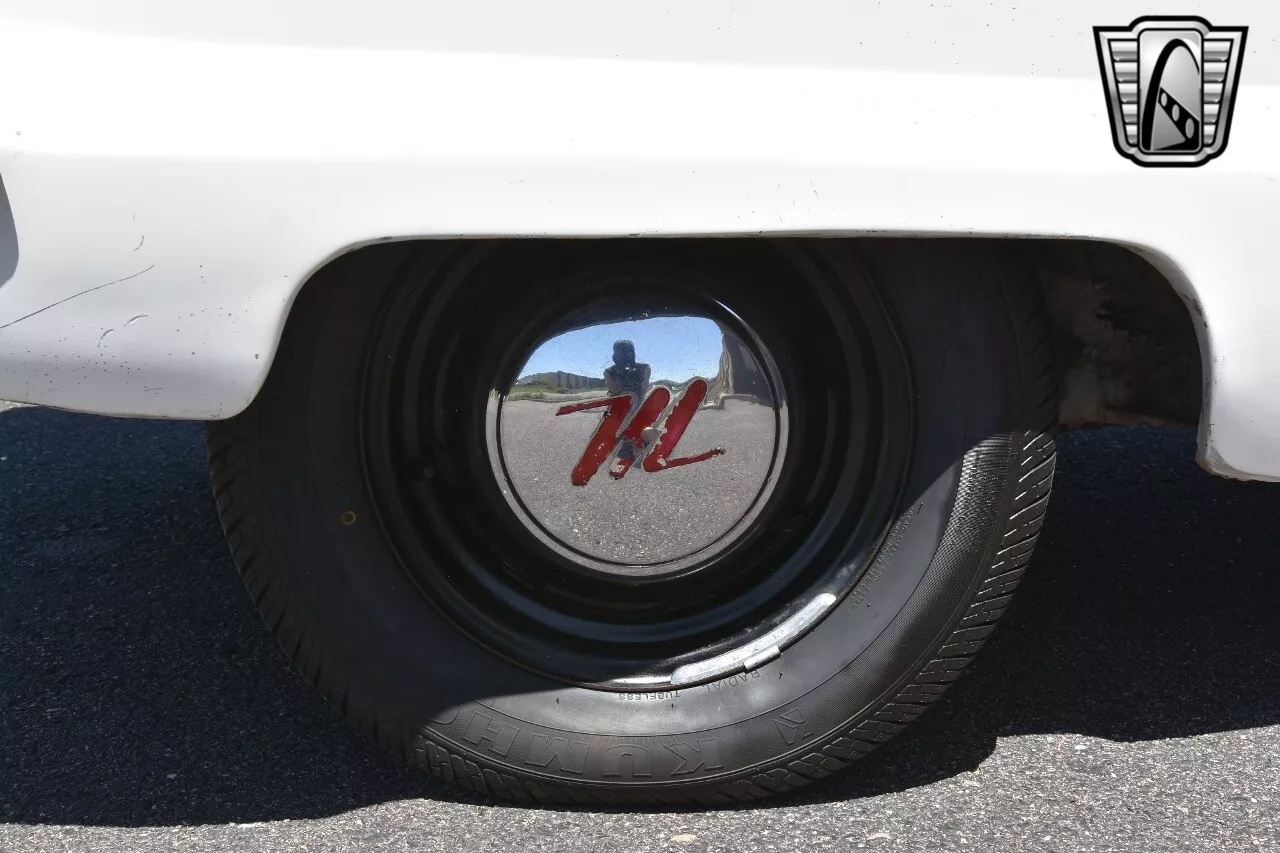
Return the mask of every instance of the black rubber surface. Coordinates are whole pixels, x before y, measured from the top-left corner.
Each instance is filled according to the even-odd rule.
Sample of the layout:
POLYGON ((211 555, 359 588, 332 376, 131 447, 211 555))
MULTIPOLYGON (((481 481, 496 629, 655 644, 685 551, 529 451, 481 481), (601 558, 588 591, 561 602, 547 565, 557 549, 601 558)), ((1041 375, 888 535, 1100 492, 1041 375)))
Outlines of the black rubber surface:
POLYGON ((282 645, 320 690, 384 745, 447 781, 490 795, 529 802, 734 802, 786 791, 831 774, 888 740, 941 694, 989 634, 1026 566, 1041 524, 1053 474, 1055 401, 1049 339, 1037 289, 1013 255, 974 241, 937 242, 927 254, 910 241, 863 243, 857 252, 890 301, 912 361, 918 416, 908 498, 880 553, 853 593, 813 632, 759 672, 686 691, 636 700, 546 681, 493 657, 457 632, 408 584, 376 525, 341 521, 372 518, 355 457, 353 398, 359 374, 344 355, 360 344, 358 315, 378 272, 340 264, 303 291, 265 392, 244 416, 209 429, 209 457, 224 527, 246 582, 282 645))

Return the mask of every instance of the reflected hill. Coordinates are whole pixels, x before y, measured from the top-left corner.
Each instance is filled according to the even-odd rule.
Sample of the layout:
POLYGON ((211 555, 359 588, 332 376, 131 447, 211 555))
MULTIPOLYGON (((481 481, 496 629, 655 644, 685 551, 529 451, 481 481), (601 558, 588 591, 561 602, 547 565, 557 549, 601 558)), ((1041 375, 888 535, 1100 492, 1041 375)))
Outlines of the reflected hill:
MULTIPOLYGON (((773 399, 766 377, 744 343, 735 336, 727 333, 721 335, 722 345, 716 376, 708 378, 709 388, 702 408, 723 408, 725 401, 731 399, 772 406, 773 399)), ((561 371, 550 371, 521 376, 508 394, 508 398, 555 403, 592 398, 603 395, 606 388, 605 379, 561 371)), ((697 377, 692 377, 679 381, 661 378, 653 379, 650 386, 661 386, 670 390, 674 396, 697 377)))

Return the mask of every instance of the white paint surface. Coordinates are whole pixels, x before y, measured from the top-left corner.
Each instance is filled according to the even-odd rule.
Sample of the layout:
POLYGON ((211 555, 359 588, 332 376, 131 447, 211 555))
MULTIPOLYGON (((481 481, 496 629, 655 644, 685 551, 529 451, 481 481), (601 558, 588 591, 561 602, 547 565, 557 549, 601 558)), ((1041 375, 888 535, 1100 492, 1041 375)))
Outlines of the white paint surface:
POLYGON ((1251 27, 1228 151, 1203 169, 1141 169, 1112 148, 1091 27, 1124 24, 1150 9, 1125 2, 1011 4, 753 2, 607 8, 560 0, 530 6, 502 0, 471 4, 283 0, 277 4, 64 0, 0 0, 0 172, 16 221, 19 256, 15 274, 0 285, 0 397, 105 413, 198 418, 224 418, 247 406, 264 378, 292 298, 315 268, 349 248, 384 239, 491 235, 970 234, 1089 237, 1137 246, 1156 260, 1195 305, 1209 381, 1200 455, 1217 472, 1280 480, 1280 293, 1274 280, 1273 245, 1280 235, 1280 7, 1261 2, 1190 3, 1173 11, 1251 27))

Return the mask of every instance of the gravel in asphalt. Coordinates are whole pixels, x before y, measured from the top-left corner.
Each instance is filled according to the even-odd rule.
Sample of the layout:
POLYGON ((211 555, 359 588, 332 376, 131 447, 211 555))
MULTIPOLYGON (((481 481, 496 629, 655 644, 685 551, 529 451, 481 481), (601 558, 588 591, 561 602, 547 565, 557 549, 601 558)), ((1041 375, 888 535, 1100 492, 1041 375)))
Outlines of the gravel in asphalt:
POLYGON ((750 809, 717 812, 536 810, 496 805, 458 793, 390 760, 316 696, 275 647, 236 577, 212 509, 198 424, 102 419, 33 408, 0 409, 0 851, 159 851, 372 850, 687 851, 827 850, 1231 851, 1280 848, 1280 486, 1218 481, 1195 467, 1191 432, 1135 428, 1064 435, 1059 482, 1038 557, 1000 631, 943 702, 897 740, 834 782, 750 809))

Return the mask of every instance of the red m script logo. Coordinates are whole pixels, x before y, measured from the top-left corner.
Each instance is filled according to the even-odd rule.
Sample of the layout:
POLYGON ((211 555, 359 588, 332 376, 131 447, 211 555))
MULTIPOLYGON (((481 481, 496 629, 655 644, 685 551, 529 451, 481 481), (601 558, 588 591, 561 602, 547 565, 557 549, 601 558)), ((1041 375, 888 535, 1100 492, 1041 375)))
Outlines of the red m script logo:
POLYGON ((622 428, 633 403, 630 394, 563 406, 556 412, 557 416, 598 408, 607 408, 607 412, 589 441, 586 450, 571 472, 571 481, 576 486, 585 486, 616 447, 633 449, 631 453, 620 451, 608 473, 615 479, 621 479, 640 456, 644 455, 642 468, 651 473, 703 461, 724 453, 719 447, 694 456, 677 458, 669 458, 709 388, 705 380, 694 379, 687 387, 676 402, 651 448, 646 448, 645 432, 654 425, 671 401, 671 392, 660 385, 648 395, 629 422, 622 428))

